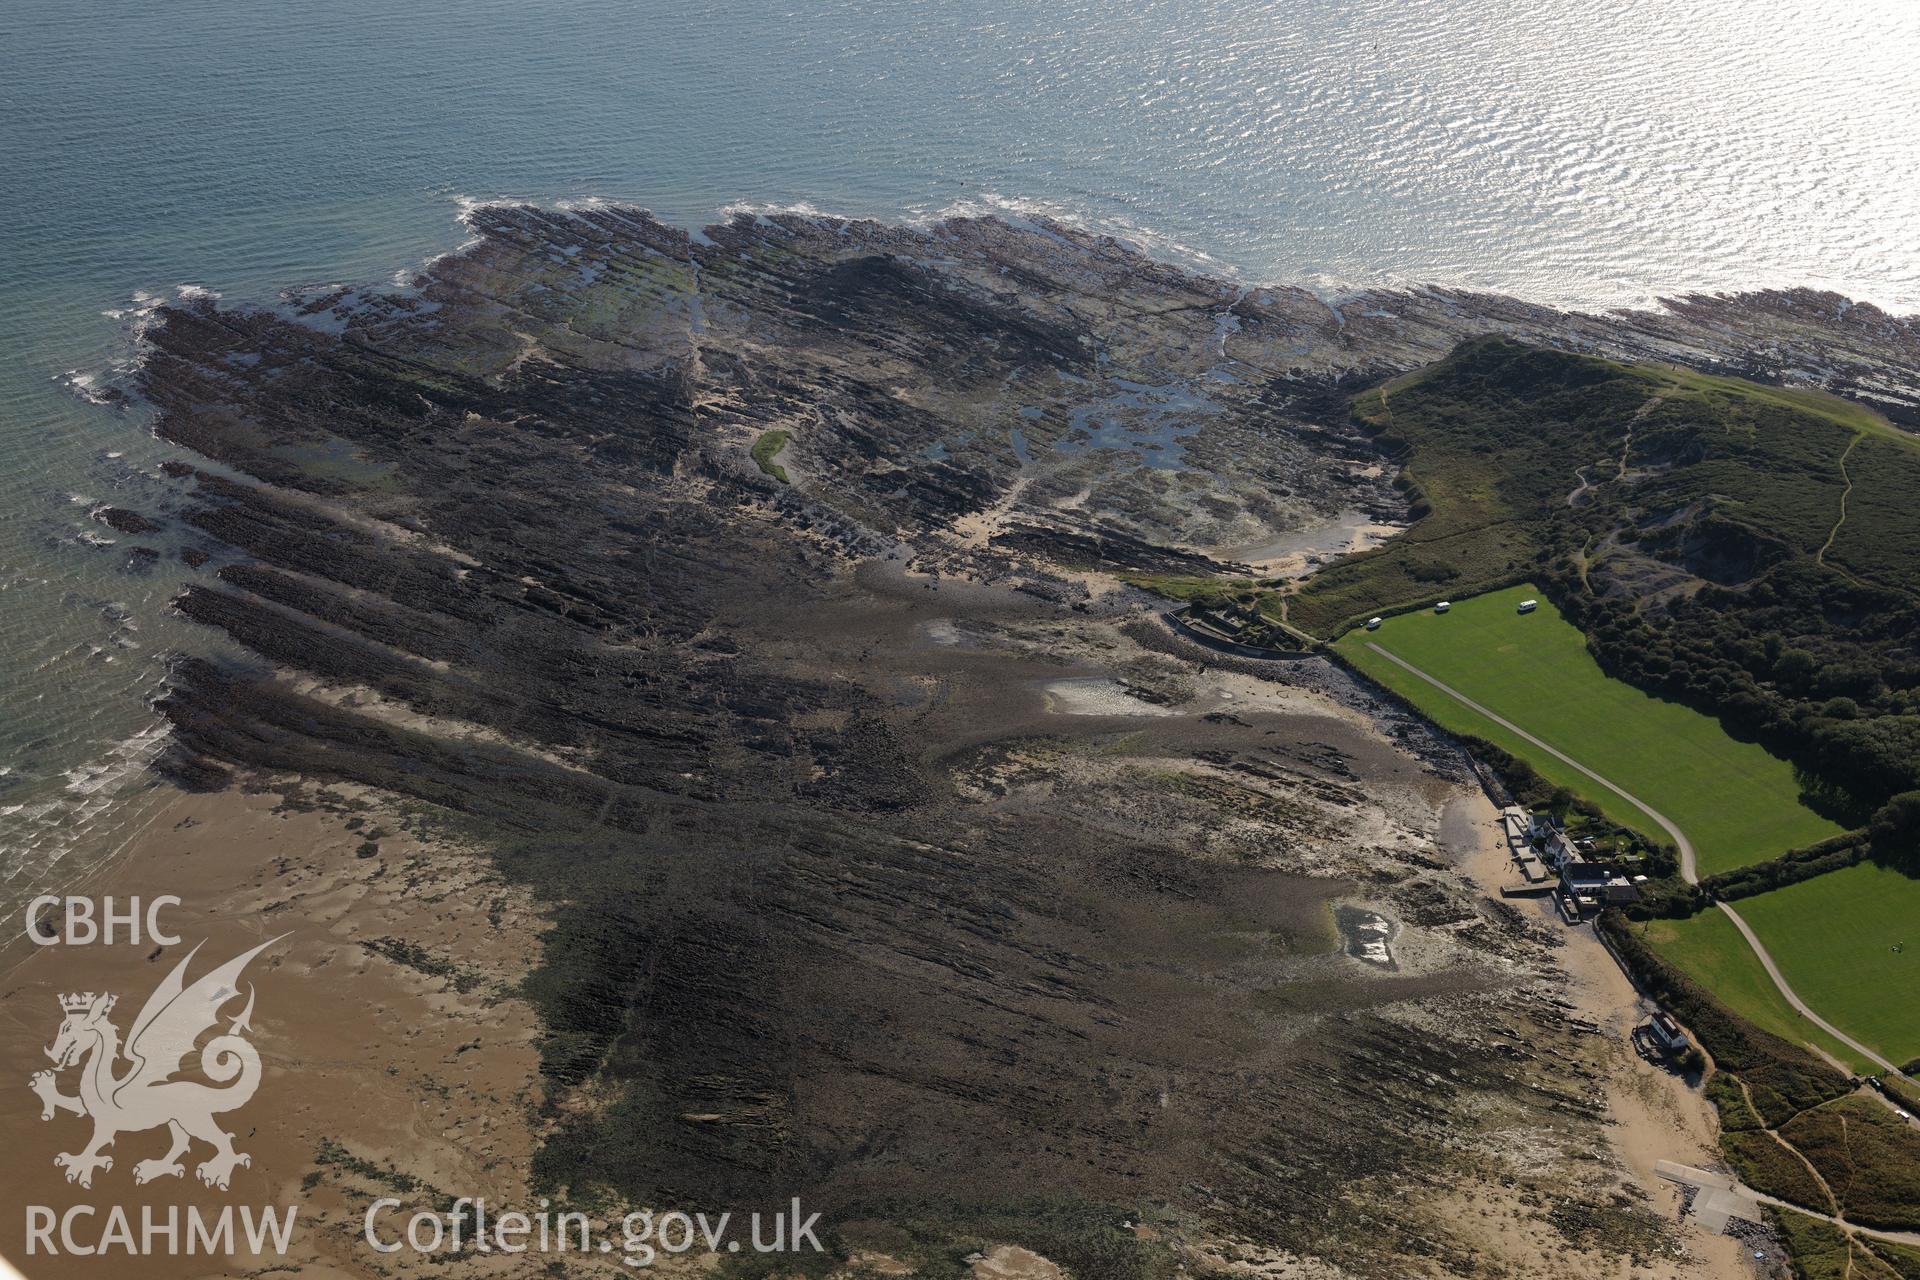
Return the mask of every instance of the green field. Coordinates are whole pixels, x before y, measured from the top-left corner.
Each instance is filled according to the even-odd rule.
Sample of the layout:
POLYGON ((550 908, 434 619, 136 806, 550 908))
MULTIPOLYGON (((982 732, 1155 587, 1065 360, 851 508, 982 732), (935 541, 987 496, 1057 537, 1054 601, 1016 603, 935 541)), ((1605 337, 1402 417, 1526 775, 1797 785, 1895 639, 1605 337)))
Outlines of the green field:
MULTIPOLYGON (((1920 1058, 1920 880, 1868 863, 1833 872, 1735 903, 1798 995, 1825 1018, 1899 1065, 1920 1058)), ((1716 909, 1689 919, 1647 922, 1643 936, 1665 957, 1700 982, 1730 1008, 1765 1029, 1799 1042, 1811 1042, 1864 1074, 1879 1068, 1814 1028, 1789 1007, 1733 925, 1716 909)))
POLYGON ((1798 995, 1830 1021, 1900 1065, 1920 1056, 1920 881, 1874 864, 1860 864, 1736 903, 1798 995))
POLYGON ((1456 602, 1446 616, 1425 611, 1392 617, 1376 632, 1354 629, 1339 640, 1336 648, 1371 677, 1404 696, 1449 730, 1481 736, 1529 762, 1542 776, 1594 801, 1615 820, 1665 840, 1664 831, 1631 800, 1585 776, 1370 649, 1375 644, 1463 693, 1621 786, 1677 823, 1695 846, 1702 876, 1755 862, 1838 833, 1842 829, 1803 806, 1791 767, 1755 744, 1736 742, 1712 718, 1679 704, 1661 701, 1604 674, 1586 648, 1584 638, 1531 584, 1456 602), (1534 614, 1518 615, 1514 606, 1527 597, 1542 601, 1534 614))
MULTIPOLYGON (((1656 951, 1710 991, 1714 998, 1756 1025, 1795 1043, 1811 1044, 1858 1072, 1872 1072, 1873 1065, 1799 1015, 1778 991, 1742 935, 1720 910, 1710 909, 1686 920, 1652 920, 1636 926, 1656 951)), ((1854 1026, 1801 989, 1796 981, 1795 990, 1825 1016, 1853 1034, 1854 1026)), ((1743 911, 1756 898, 1737 904, 1743 911)))

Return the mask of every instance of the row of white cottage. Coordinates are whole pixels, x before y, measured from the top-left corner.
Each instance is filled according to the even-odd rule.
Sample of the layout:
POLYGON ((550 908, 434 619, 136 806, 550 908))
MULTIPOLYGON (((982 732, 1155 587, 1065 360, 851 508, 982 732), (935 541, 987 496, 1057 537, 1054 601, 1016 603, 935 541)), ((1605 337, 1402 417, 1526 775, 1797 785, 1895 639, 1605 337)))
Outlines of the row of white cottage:
MULTIPOLYGON (((1538 885, 1547 879, 1542 863, 1558 872, 1559 883, 1554 893, 1562 914, 1571 924, 1580 922, 1607 905, 1637 901, 1646 875, 1626 876, 1603 864, 1587 861, 1580 846, 1589 842, 1571 840, 1550 815, 1535 815, 1516 805, 1503 810, 1502 817, 1510 850, 1530 883, 1538 885)), ((1684 1029, 1663 1009, 1634 1031, 1634 1043, 1654 1055, 1683 1055, 1692 1047, 1684 1029)))
POLYGON ((1501 813, 1510 850, 1530 883, 1545 881, 1548 872, 1558 873, 1558 892, 1563 910, 1573 919, 1583 919, 1606 906, 1637 901, 1645 875, 1628 876, 1605 864, 1587 860, 1582 844, 1590 848, 1590 842, 1571 840, 1550 814, 1534 814, 1519 806, 1509 806, 1501 813))

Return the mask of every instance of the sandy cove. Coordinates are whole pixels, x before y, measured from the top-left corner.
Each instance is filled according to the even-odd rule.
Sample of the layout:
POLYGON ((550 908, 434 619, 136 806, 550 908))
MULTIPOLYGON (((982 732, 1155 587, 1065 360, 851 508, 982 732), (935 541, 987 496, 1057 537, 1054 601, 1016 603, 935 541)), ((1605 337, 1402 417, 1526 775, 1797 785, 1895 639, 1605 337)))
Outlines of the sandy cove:
MULTIPOLYGON (((1681 1212, 1679 1187, 1656 1176, 1655 1162, 1666 1160, 1707 1168, 1719 1163, 1717 1115, 1702 1093, 1671 1072, 1650 1065, 1631 1047, 1630 1032, 1656 1007, 1644 1001, 1590 926, 1566 929, 1550 900, 1514 900, 1513 905, 1567 934, 1557 959, 1569 978, 1565 996, 1577 1015, 1599 1026, 1597 1066, 1607 1073, 1606 1097, 1613 1122, 1608 1131, 1613 1150, 1657 1209, 1672 1220, 1681 1212)), ((1688 1216, 1679 1229, 1693 1257, 1681 1266, 1663 1262, 1646 1272, 1624 1257, 1610 1273, 1589 1265, 1577 1271, 1544 1240, 1530 1275, 1648 1275, 1733 1280, 1775 1273, 1755 1266, 1748 1249, 1732 1237, 1705 1233, 1688 1216)), ((1482 891, 1498 899, 1501 886, 1519 883, 1496 808, 1476 789, 1454 800, 1475 838, 1470 852, 1456 865, 1482 891)), ((1490 1231, 1511 1240, 1527 1238, 1525 1222, 1505 1204, 1465 1204, 1462 1213, 1483 1217, 1490 1231)))
MULTIPOLYGON (((340 1166, 316 1160, 326 1143, 453 1195, 482 1195, 495 1205, 525 1204, 539 1097, 534 1012, 512 993, 536 960, 539 921, 522 890, 501 882, 481 858, 403 834, 378 798, 335 787, 324 810, 290 806, 274 793, 173 794, 123 853, 71 892, 97 898, 174 894, 183 901, 160 918, 179 946, 34 947, 18 937, 5 949, 0 1013, 7 1029, 0 1051, 0 1125, 13 1155, 0 1170, 0 1253, 30 1276, 188 1277, 248 1274, 275 1263, 306 1277, 366 1276, 373 1258, 358 1234, 366 1197, 339 1187, 340 1166), (186 1175, 135 1187, 133 1165, 166 1152, 165 1129, 122 1133, 89 1190, 65 1182, 53 1155, 83 1149, 90 1126, 65 1112, 46 1122, 26 1081, 49 1064, 43 1052, 59 1026, 64 992, 116 992, 113 1020, 125 1033, 148 994, 195 944, 205 941, 187 980, 281 933, 242 976, 258 990, 250 1037, 263 1059, 262 1080, 252 1101, 223 1120, 250 1159, 225 1194, 201 1185, 193 1169, 210 1151, 200 1143, 185 1157, 186 1175), (23 1205, 46 1205, 59 1214, 74 1204, 98 1205, 101 1216, 76 1234, 98 1240, 108 1205, 124 1205, 137 1223, 141 1205, 300 1207, 289 1257, 99 1259, 26 1257, 23 1205)), ((243 1007, 238 998, 222 1008, 222 1026, 243 1007)), ((396 1276, 418 1268, 380 1258, 396 1276)), ((59 1086, 70 1093, 79 1072, 67 1070, 59 1086)))

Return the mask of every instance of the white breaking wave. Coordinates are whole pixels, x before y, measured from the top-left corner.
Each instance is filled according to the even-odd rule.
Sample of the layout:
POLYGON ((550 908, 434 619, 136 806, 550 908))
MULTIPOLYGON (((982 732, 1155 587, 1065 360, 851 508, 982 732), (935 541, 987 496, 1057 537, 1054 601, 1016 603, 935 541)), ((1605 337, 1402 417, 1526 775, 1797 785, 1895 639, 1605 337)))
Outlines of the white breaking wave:
POLYGON ((137 815, 128 808, 133 793, 149 779, 152 766, 166 745, 170 726, 157 716, 154 721, 91 761, 64 772, 64 785, 57 794, 0 808, 0 881, 39 892, 72 877, 64 864, 77 850, 90 858, 109 854, 137 815))

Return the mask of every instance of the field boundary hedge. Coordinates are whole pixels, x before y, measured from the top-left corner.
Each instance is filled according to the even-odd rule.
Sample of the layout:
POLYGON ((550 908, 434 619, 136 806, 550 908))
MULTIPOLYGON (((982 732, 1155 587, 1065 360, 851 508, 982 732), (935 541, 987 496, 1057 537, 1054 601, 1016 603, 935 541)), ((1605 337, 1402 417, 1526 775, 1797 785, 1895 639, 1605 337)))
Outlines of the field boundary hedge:
POLYGON ((1732 901, 1755 896, 1853 866, 1865 860, 1871 851, 1869 831, 1863 828, 1842 833, 1811 845, 1788 851, 1766 861, 1732 869, 1703 879, 1698 886, 1702 896, 1696 907, 1696 912, 1714 899, 1732 901))

